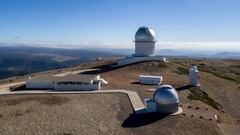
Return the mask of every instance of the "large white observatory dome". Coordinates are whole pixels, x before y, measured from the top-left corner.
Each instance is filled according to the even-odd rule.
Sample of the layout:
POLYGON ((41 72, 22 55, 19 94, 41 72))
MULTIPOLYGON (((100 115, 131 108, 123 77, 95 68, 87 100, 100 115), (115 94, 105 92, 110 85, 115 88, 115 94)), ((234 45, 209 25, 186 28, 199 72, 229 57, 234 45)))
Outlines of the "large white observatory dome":
POLYGON ((154 55, 155 49, 155 42, 156 42, 155 38, 155 34, 154 30, 148 27, 140 27, 137 31, 135 35, 135 52, 134 56, 141 57, 146 57, 154 55))
POLYGON ((135 35, 135 42, 155 42, 155 33, 153 29, 146 27, 140 27, 137 31, 135 35))
POLYGON ((162 85, 158 88, 157 88, 153 96, 153 100, 155 101, 157 108, 157 112, 163 113, 166 114, 170 114, 175 113, 177 112, 179 107, 178 108, 179 104, 179 98, 177 92, 172 86, 168 85, 162 85))

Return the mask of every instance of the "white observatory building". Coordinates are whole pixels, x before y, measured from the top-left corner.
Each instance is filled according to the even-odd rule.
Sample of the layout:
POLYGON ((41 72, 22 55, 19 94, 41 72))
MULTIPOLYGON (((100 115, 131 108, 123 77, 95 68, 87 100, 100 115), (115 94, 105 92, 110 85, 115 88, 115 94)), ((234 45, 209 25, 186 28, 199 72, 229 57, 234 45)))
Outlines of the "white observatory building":
POLYGON ((174 115, 178 114, 182 112, 182 110, 179 106, 179 97, 176 90, 171 86, 169 85, 161 85, 161 86, 157 88, 153 96, 153 99, 145 99, 145 104, 147 113, 148 112, 155 112, 163 114, 167 114, 174 115))
POLYGON ((196 65, 192 65, 189 70, 189 85, 192 86, 200 86, 198 78, 199 73, 198 69, 196 65))
POLYGON ((143 26, 144 27, 140 27, 135 34, 135 41, 134 39, 135 47, 135 54, 134 54, 130 57, 124 58, 126 59, 121 59, 117 61, 117 65, 115 66, 122 66, 131 64, 144 61, 160 61, 165 62, 164 59, 164 57, 159 56, 155 56, 155 51, 156 35, 153 29, 152 28, 143 26))
POLYGON ((137 57, 144 57, 153 56, 155 52, 155 44, 156 40, 155 37, 155 33, 153 29, 148 27, 140 27, 137 31, 135 35, 135 52, 134 56, 137 57))

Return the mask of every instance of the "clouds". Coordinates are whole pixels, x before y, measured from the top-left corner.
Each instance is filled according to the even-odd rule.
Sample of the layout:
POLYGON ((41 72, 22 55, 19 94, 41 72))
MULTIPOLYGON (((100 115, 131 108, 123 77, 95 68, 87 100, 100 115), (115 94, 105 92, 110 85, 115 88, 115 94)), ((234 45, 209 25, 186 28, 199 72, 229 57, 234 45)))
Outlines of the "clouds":
POLYGON ((157 48, 164 49, 184 49, 193 50, 210 51, 239 51, 240 53, 240 42, 161 42, 157 43, 157 48))

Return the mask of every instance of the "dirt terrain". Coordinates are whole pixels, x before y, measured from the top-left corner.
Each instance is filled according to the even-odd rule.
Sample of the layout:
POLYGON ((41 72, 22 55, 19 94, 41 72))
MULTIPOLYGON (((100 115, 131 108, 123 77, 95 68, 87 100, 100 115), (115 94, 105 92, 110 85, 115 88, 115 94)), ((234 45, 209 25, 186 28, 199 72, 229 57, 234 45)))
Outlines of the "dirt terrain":
MULTIPOLYGON (((111 88, 127 89, 137 91, 142 99, 151 98, 154 92, 149 92, 149 89, 153 89, 158 86, 144 85, 140 85, 138 82, 138 77, 140 74, 149 75, 159 75, 163 76, 163 80, 162 84, 169 84, 175 87, 178 91, 182 104, 186 104, 196 101, 190 100, 187 98, 189 94, 189 90, 197 89, 205 93, 219 106, 219 110, 228 114, 237 119, 240 119, 240 114, 238 110, 240 110, 240 106, 237 104, 240 100, 240 60, 198 60, 184 59, 178 60, 173 60, 169 63, 153 62, 148 62, 131 65, 120 68, 107 71, 102 70, 101 76, 108 81, 110 81, 109 85, 102 88, 105 89, 113 89, 111 88), (191 64, 196 64, 199 68, 200 76, 200 80, 201 86, 198 88, 191 88, 187 86, 188 82, 188 69, 191 64), (207 69, 210 67, 215 67, 217 70, 211 71, 213 69, 207 69), (201 65, 206 66, 204 70, 201 65), (224 77, 223 71, 226 75, 224 77), (217 75, 222 75, 220 77, 217 75), (223 78, 227 76, 228 78, 223 78), (184 69, 183 71, 180 69, 184 69)), ((104 66, 103 69, 107 69, 104 66)))
MULTIPOLYGON (((79 95, 50 95, 60 100, 49 105, 52 101, 49 95, 40 95, 33 98, 29 95, 19 99, 19 96, 0 97, 0 102, 0 126, 1 127, 0 133, 9 134, 17 132, 20 134, 33 133, 38 130, 40 134, 126 134, 168 134, 173 135, 177 134, 184 135, 200 134, 211 135, 235 135, 240 133, 240 112, 239 114, 240 107, 238 104, 240 100, 240 60, 208 60, 204 59, 200 60, 188 59, 171 59, 169 63, 155 62, 157 61, 140 63, 113 69, 112 64, 116 61, 101 61, 66 69, 50 71, 33 75, 51 75, 64 72, 90 68, 101 69, 96 71, 88 71, 84 74, 101 74, 101 77, 108 81, 108 85, 102 87, 102 89, 110 90, 111 89, 124 89, 136 91, 143 100, 147 98, 152 98, 153 94, 152 90, 158 86, 144 85, 138 84, 138 75, 159 75, 163 76, 163 80, 162 84, 169 84, 176 88, 180 97, 180 105, 183 109, 183 113, 176 116, 163 116, 154 114, 144 115, 133 115, 132 109, 126 96, 121 94, 79 95), (200 72, 200 87, 188 87, 188 69, 191 64, 196 64, 200 72), (20 113, 25 113, 20 117, 10 115, 21 109, 20 113), (18 118, 26 118, 25 124, 20 124, 18 118), (31 116, 28 110, 29 107, 34 110, 31 116), (34 120, 31 126, 28 125, 34 120), (49 130, 50 127, 55 130, 49 130), (20 104, 18 100, 22 101, 20 104), (82 124, 86 126, 81 127, 82 124), (43 118, 37 119, 39 117, 43 118)), ((17 81, 25 79, 20 77, 13 80, 9 79, 1 82, 5 83, 17 81)), ((24 119, 20 119, 21 123, 24 123, 24 119)))
POLYGON ((143 134, 141 135, 150 134, 186 134, 188 135, 202 133, 209 134, 219 134, 216 126, 215 125, 216 121, 210 121, 198 118, 192 118, 181 115, 177 116, 162 116, 154 114, 148 115, 134 115, 128 99, 126 95, 122 94, 49 94, 51 95, 42 94, 40 95, 17 95, 1 96, 0 101, 0 134, 10 135, 15 134, 21 134, 30 135, 34 134, 55 135, 67 135, 90 134, 88 135, 97 134, 143 134), (176 130, 172 130, 173 127, 176 130))
MULTIPOLYGON (((153 94, 150 90, 155 88, 158 86, 144 85, 140 85, 138 82, 138 77, 140 74, 147 75, 160 75, 164 77, 162 84, 170 84, 176 88, 180 97, 181 105, 184 111, 183 115, 187 117, 198 117, 208 120, 213 120, 217 116, 218 118, 216 126, 217 125, 221 124, 221 128, 224 125, 229 128, 229 124, 233 126, 236 125, 240 125, 240 112, 239 114, 240 107, 238 104, 240 100, 240 60, 204 60, 182 59, 172 59, 169 63, 155 62, 147 62, 135 64, 119 68, 110 68, 107 63, 105 66, 96 67, 101 69, 96 73, 100 73, 102 77, 108 81, 110 81, 109 85, 103 87, 103 89, 110 89, 114 88, 123 89, 127 89, 135 91, 139 94, 143 101, 147 98, 152 98, 153 94), (199 68, 200 74, 200 80, 201 86, 196 88, 188 87, 188 69, 192 64, 196 64, 199 68)), ((233 134, 237 132, 232 132, 233 134)), ((230 134, 232 133, 228 132, 230 134)))
POLYGON ((0 101, 0 134, 10 135, 15 134, 23 134, 27 135, 40 134, 48 135, 53 134, 57 135, 76 134, 100 134, 127 133, 121 126, 122 122, 132 111, 131 106, 126 95, 122 94, 90 94, 92 95, 84 94, 67 94, 65 95, 61 94, 57 94, 49 95, 44 94, 40 95, 31 95, 1 96, 0 101))

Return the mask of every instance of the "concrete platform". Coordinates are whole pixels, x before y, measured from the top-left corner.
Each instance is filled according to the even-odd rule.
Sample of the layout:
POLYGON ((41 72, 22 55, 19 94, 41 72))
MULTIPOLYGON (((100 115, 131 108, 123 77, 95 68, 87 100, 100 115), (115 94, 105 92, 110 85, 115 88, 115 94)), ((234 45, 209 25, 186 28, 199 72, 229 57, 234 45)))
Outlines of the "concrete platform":
POLYGON ((8 95, 25 94, 44 94, 42 93, 49 94, 93 94, 100 93, 98 94, 105 93, 122 93, 127 95, 129 99, 133 109, 135 113, 141 113, 145 112, 145 107, 139 96, 136 92, 128 90, 121 89, 118 89, 114 90, 108 90, 90 91, 55 91, 37 90, 31 90, 25 91, 27 90, 14 92, 8 91, 2 91, 0 94, 1 95, 8 95))
POLYGON ((147 57, 129 57, 125 59, 122 59, 118 60, 116 65, 115 65, 116 67, 121 66, 123 66, 135 63, 149 61, 160 61, 165 62, 165 57, 159 56, 151 56, 147 57))

